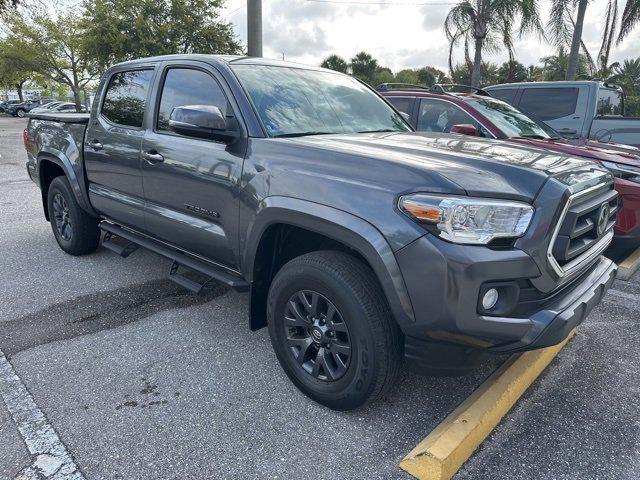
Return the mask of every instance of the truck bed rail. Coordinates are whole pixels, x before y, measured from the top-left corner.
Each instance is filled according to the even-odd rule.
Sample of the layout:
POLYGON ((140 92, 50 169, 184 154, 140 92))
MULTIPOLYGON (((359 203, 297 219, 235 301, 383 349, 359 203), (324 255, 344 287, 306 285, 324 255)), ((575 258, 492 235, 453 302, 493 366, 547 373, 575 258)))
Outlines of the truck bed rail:
POLYGON ((64 123, 87 124, 89 123, 90 113, 27 113, 25 116, 32 119, 46 120, 59 122, 64 123))

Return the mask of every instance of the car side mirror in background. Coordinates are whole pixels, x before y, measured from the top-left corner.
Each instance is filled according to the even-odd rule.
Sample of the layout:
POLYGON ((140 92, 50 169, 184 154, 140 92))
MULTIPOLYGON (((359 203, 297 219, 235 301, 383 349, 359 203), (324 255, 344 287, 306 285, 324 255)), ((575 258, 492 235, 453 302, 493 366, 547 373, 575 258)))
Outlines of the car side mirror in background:
POLYGON ((459 124, 451 126, 450 133, 456 133, 464 135, 474 136, 478 136, 478 129, 474 125, 470 124, 459 124))
POLYGON ((234 121, 228 121, 217 106, 207 105, 188 105, 174 107, 170 114, 169 125, 170 130, 181 135, 215 140, 227 143, 232 143, 238 136, 238 130, 234 121))

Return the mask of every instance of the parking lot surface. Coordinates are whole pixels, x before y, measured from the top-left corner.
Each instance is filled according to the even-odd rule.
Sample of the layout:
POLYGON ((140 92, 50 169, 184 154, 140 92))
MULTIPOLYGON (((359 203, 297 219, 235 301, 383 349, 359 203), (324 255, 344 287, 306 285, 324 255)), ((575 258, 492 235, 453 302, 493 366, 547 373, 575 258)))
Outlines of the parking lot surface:
MULTIPOLYGON (((271 348, 266 330, 252 333, 247 327, 247 297, 216 285, 196 297, 166 279, 170 262, 141 250, 125 260, 103 249, 87 257, 69 257, 58 248, 42 213, 40 193, 27 176, 21 135, 27 121, 0 116, 0 348, 82 473, 88 479, 230 478, 401 479, 410 477, 398 468, 398 462, 505 359, 490 356, 475 372, 462 378, 433 378, 404 373, 396 389, 384 400, 354 412, 338 413, 317 405, 298 392, 283 373, 271 348)), ((640 279, 637 274, 630 282, 617 282, 602 304, 590 316, 571 341, 458 474, 459 479, 498 478, 640 478, 640 332, 640 279)), ((11 398, 0 404, 0 478, 13 478, 34 462, 10 412, 11 398)))

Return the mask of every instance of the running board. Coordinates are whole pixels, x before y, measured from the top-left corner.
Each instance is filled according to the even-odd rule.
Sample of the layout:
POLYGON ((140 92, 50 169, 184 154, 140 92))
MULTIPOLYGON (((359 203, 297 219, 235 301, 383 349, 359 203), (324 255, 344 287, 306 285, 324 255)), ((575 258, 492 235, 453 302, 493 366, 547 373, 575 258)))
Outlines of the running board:
POLYGON ((197 293, 212 279, 224 284, 238 291, 243 292, 249 290, 249 283, 239 276, 234 274, 203 260, 198 259, 181 252, 145 236, 138 234, 103 220, 99 225, 100 229, 106 232, 104 246, 125 258, 139 247, 144 248, 174 261, 168 278, 189 290, 197 293), (180 265, 208 277, 206 281, 199 283, 177 272, 180 265), (114 241, 114 237, 118 237, 126 242, 114 241))

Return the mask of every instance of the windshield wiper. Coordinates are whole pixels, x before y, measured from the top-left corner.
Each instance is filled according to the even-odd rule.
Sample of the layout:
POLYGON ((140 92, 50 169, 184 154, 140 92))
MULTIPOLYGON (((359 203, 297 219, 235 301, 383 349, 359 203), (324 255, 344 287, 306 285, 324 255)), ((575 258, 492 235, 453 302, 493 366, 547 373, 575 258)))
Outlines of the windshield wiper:
POLYGON ((298 137, 305 136, 320 135, 331 134, 334 132, 316 131, 309 131, 305 132, 285 133, 282 134, 274 135, 273 138, 277 138, 298 137))
POLYGON ((398 130, 390 129, 380 129, 378 130, 373 130, 359 131, 356 133, 375 133, 394 132, 398 132, 398 130))
POLYGON ((532 134, 530 135, 524 135, 512 137, 512 138, 521 139, 534 139, 544 140, 548 140, 552 139, 550 137, 546 137, 539 135, 532 134))

